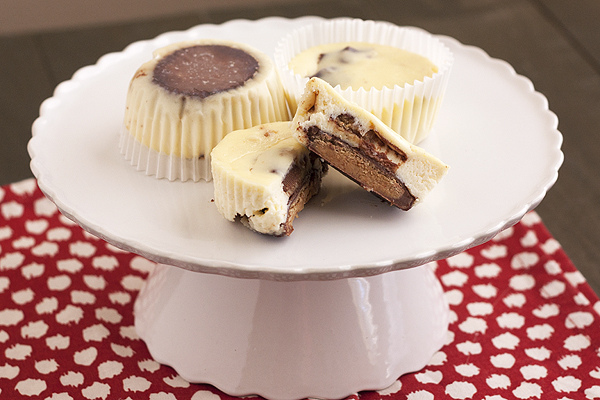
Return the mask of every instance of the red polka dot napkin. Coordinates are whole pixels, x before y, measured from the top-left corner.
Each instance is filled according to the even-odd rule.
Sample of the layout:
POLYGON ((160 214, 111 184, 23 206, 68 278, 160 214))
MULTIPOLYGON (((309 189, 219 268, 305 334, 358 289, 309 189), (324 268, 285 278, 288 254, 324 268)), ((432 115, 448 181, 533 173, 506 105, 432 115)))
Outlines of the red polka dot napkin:
MULTIPOLYGON (((136 255, 124 252, 85 232, 59 213, 53 203, 44 197, 32 179, 0 187, 0 399, 136 399, 169 400, 174 399, 213 400, 232 398, 212 386, 191 384, 179 377, 174 370, 154 362, 133 328, 133 302, 153 263, 136 255)), ((349 398, 426 400, 435 399, 600 399, 600 301, 534 212, 529 212, 521 222, 501 233, 490 242, 433 264, 451 308, 451 324, 446 343, 423 370, 403 376, 386 390, 357 393, 349 398)))

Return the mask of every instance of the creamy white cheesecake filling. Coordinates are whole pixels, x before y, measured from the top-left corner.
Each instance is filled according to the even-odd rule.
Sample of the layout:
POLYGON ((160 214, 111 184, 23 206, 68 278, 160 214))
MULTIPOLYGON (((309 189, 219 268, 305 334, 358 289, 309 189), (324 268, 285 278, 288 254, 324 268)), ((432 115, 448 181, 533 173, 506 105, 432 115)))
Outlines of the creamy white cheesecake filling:
POLYGON ((419 54, 395 47, 365 42, 342 42, 340 43, 328 43, 311 47, 293 57, 289 63, 289 67, 293 72, 305 77, 319 77, 333 86, 340 85, 341 89, 351 88, 355 90, 361 88, 368 89, 372 88, 379 89, 386 87, 392 88, 396 85, 412 84, 416 80, 422 80, 426 77, 430 77, 439 70, 429 59, 419 54))

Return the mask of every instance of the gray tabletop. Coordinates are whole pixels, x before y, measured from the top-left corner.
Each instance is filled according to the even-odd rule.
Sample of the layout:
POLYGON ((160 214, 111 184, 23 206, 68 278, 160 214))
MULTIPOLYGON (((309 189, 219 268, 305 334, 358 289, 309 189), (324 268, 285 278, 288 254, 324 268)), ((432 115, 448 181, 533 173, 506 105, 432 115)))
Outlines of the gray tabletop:
POLYGON ((330 18, 344 16, 389 21, 399 25, 419 26, 432 33, 452 36, 463 43, 481 47, 493 57, 506 60, 521 74, 532 80, 536 89, 548 98, 550 109, 559 117, 559 130, 563 133, 565 159, 557 182, 537 209, 545 224, 596 292, 600 295, 600 185, 597 172, 600 167, 600 52, 600 3, 595 0, 580 0, 576 4, 560 0, 468 0, 457 2, 442 0, 421 1, 417 0, 331 0, 326 2, 289 0, 284 2, 255 2, 256 6, 229 7, 212 10, 208 8, 173 16, 157 17, 116 23, 0 34, 0 164, 0 185, 31 177, 26 146, 31 134, 31 124, 37 116, 40 103, 51 95, 57 84, 70 78, 78 68, 94 63, 102 54, 121 50, 131 42, 151 38, 165 31, 186 29, 200 23, 220 23, 234 18, 256 19, 268 16, 296 17, 306 15, 317 15, 330 18))

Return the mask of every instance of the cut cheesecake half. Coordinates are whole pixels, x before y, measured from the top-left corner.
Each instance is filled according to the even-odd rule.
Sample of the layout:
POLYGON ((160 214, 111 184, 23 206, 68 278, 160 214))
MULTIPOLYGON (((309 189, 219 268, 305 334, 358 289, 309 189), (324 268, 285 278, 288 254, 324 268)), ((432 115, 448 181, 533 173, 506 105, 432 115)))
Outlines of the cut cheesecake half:
POLYGON ((275 236, 289 236, 293 230, 293 222, 306 203, 319 191, 321 180, 328 166, 294 138, 289 121, 258 125, 248 129, 231 132, 213 149, 211 162, 214 185, 214 200, 218 210, 229 221, 239 221, 253 231, 275 236))
POLYGON ((356 182, 365 189, 372 192, 402 210, 409 210, 432 190, 448 171, 447 165, 421 148, 411 144, 401 137, 372 114, 357 105, 346 100, 326 82, 318 78, 311 78, 308 82, 292 123, 297 140, 326 161, 333 167, 356 182))

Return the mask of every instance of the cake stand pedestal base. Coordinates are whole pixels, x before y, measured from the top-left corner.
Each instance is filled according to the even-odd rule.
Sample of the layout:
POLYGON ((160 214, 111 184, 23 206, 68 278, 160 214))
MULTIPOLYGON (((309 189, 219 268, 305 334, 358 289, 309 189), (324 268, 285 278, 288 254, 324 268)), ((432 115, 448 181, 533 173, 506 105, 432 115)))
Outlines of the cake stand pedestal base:
POLYGON ((238 396, 256 394, 275 400, 287 400, 313 397, 335 399, 363 390, 385 389, 403 374, 419 370, 427 364, 432 356, 445 343, 449 311, 440 285, 429 265, 372 276, 321 281, 295 281, 291 282, 244 279, 194 272, 171 266, 159 264, 148 278, 135 303, 135 328, 156 361, 172 366, 183 378, 191 382, 212 384, 230 395, 238 396))

